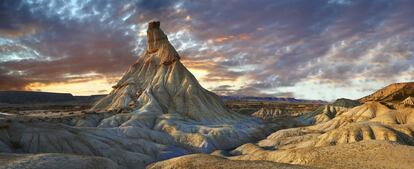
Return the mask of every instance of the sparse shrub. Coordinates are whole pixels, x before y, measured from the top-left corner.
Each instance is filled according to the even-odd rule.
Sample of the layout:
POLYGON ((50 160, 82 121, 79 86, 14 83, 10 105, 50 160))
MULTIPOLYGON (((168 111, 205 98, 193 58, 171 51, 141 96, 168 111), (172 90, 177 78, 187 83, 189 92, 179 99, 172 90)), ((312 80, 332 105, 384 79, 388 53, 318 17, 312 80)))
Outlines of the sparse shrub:
POLYGON ((2 125, 1 124, 0 129, 7 129, 11 126, 7 125, 2 125))
POLYGON ((10 143, 12 148, 14 149, 18 149, 22 148, 22 144, 21 146, 20 142, 16 141, 11 141, 10 143))

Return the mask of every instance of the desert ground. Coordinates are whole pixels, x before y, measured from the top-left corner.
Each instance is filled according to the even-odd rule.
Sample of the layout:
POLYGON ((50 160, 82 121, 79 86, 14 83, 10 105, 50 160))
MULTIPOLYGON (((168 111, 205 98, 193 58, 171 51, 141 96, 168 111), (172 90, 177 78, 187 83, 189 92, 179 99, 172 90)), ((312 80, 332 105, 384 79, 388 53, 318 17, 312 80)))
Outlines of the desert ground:
POLYGON ((160 169, 197 168, 299 168, 367 168, 371 169, 414 168, 414 82, 390 84, 372 94, 357 100, 340 98, 332 102, 310 101, 294 101, 287 99, 283 101, 273 101, 233 99, 223 99, 202 87, 191 73, 180 61, 180 55, 170 43, 166 34, 161 30, 160 22, 149 22, 147 32, 147 47, 137 61, 132 64, 108 95, 85 99, 66 101, 59 103, 1 103, 0 108, 0 168, 16 169, 21 168, 79 168, 119 168, 123 169, 142 168, 160 169))

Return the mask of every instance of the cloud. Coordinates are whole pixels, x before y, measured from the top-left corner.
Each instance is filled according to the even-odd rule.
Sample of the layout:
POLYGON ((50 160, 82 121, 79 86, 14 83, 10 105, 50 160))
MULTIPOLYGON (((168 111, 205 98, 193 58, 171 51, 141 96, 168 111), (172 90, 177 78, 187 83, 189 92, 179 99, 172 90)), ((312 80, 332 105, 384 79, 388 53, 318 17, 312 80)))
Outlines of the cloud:
POLYGON ((331 99, 339 97, 341 93, 328 95, 323 92, 303 93, 300 84, 316 84, 340 87, 345 90, 358 89, 350 97, 360 97, 374 87, 358 86, 363 82, 375 83, 379 86, 394 82, 414 80, 412 73, 414 62, 413 56, 414 22, 410 17, 414 15, 414 2, 402 1, 369 0, 365 1, 345 0, 332 0, 232 1, 215 2, 207 1, 111 1, 107 0, 45 1, 18 0, 0 2, 0 64, 2 80, 1 89, 24 89, 28 84, 38 82, 49 84, 73 81, 75 75, 78 81, 105 78, 116 81, 131 63, 135 61, 144 48, 146 23, 151 20, 160 20, 163 28, 182 57, 182 61, 188 68, 205 72, 199 80, 217 93, 252 95, 292 96, 310 98, 320 97, 331 99), (282 91, 289 87, 289 91, 282 91))

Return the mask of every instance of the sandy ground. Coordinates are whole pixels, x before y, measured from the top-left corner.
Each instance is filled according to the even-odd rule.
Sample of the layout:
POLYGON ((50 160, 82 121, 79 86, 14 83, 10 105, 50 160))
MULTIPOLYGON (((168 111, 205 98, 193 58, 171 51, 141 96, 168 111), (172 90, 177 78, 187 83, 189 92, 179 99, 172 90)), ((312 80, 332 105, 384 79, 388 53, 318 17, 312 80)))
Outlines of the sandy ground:
POLYGON ((114 162, 108 159, 100 157, 84 156, 65 154, 52 153, 42 154, 9 154, 0 153, 0 169, 58 169, 56 168, 65 169, 114 169, 119 167, 114 162))
POLYGON ((168 160, 163 161, 147 166, 148 169, 187 169, 191 168, 198 169, 250 169, 254 168, 259 169, 314 169, 315 167, 304 166, 278 163, 265 161, 246 161, 230 160, 216 156, 203 154, 195 154, 191 155, 188 155, 175 158, 168 160))
POLYGON ((234 156, 229 158, 236 160, 267 160, 276 162, 291 163, 322 168, 339 169, 358 169, 362 168, 369 169, 410 169, 414 168, 414 147, 410 146, 402 145, 386 141, 369 140, 355 143, 343 144, 334 146, 316 147, 298 149, 290 150, 270 151, 265 152, 265 154, 258 153, 251 155, 234 156))
POLYGON ((314 158, 310 161, 308 165, 321 167, 326 168, 333 168, 342 169, 340 168, 357 169, 363 168, 370 169, 377 169, 381 168, 388 169, 410 169, 414 168, 414 147, 410 146, 395 144, 383 141, 366 141, 357 143, 332 146, 317 148, 312 148, 303 152, 305 154, 314 154, 314 158))

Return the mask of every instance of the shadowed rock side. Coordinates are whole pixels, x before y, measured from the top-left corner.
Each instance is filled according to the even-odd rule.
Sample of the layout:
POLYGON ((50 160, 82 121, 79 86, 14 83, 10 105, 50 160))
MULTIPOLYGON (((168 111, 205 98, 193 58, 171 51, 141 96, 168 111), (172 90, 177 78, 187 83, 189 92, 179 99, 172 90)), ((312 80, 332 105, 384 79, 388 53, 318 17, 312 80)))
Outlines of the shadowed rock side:
POLYGON ((0 151, 12 153, 65 153, 105 157, 112 160, 118 164, 120 168, 142 168, 153 162, 195 152, 210 152, 216 149, 227 149, 234 148, 246 142, 252 142, 265 137, 270 131, 257 119, 232 112, 226 109, 218 96, 202 88, 193 75, 179 61, 180 57, 168 41, 167 37, 160 28, 159 22, 153 22, 149 24, 147 35, 147 47, 144 53, 129 69, 114 87, 113 91, 94 106, 93 111, 105 112, 71 120, 72 126, 57 123, 43 122, 23 123, 13 122, 3 122, 4 126, 0 128, 0 151), (109 112, 123 112, 115 114, 109 112))

